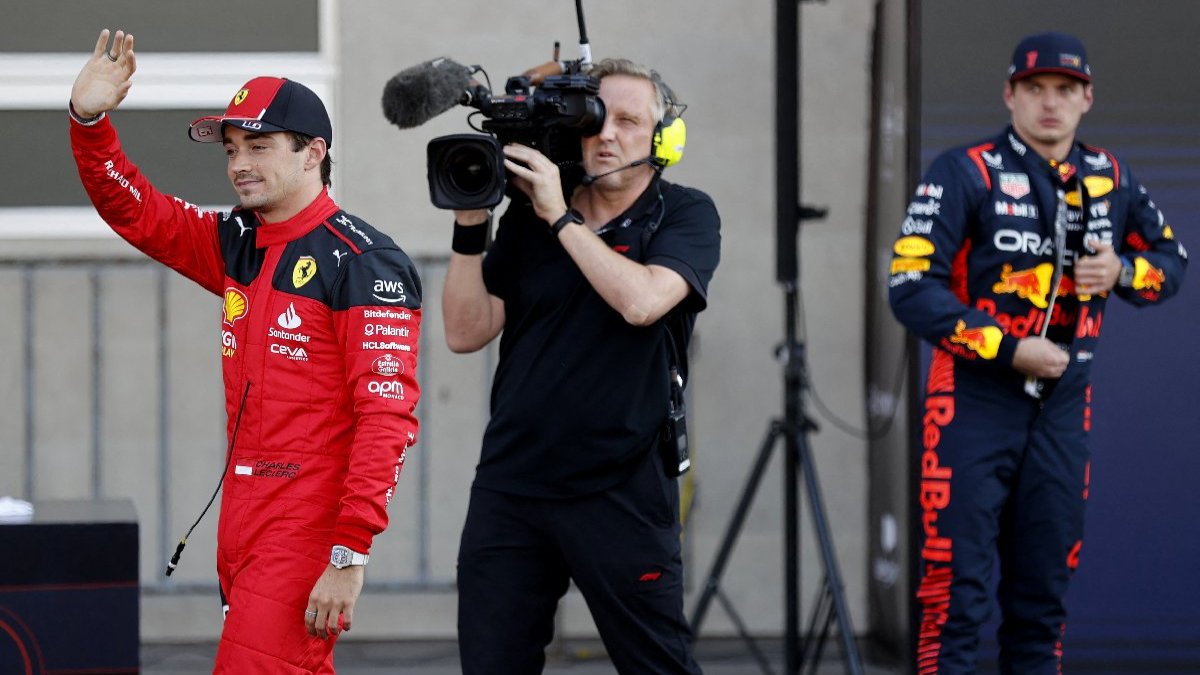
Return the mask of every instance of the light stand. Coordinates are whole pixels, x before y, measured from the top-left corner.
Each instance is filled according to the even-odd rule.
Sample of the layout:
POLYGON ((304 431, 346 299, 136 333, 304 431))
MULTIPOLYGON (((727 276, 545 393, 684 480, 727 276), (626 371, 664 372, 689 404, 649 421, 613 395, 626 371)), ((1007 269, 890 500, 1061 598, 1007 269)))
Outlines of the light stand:
POLYGON ((771 673, 769 663, 747 631, 728 598, 720 591, 720 579, 778 438, 783 437, 785 448, 785 674, 797 675, 811 655, 811 672, 815 672, 832 624, 836 619, 847 673, 860 675, 863 671, 818 482, 806 435, 816 427, 803 411, 804 391, 808 381, 805 348, 796 336, 799 299, 798 250, 800 220, 824 217, 826 211, 801 205, 799 191, 799 0, 776 0, 776 178, 777 208, 776 231, 777 277, 785 293, 785 341, 776 350, 784 366, 784 419, 771 422, 689 624, 697 635, 713 596, 718 598, 764 672, 771 673), (798 477, 803 472, 825 574, 804 642, 801 644, 799 625, 799 502, 798 477))

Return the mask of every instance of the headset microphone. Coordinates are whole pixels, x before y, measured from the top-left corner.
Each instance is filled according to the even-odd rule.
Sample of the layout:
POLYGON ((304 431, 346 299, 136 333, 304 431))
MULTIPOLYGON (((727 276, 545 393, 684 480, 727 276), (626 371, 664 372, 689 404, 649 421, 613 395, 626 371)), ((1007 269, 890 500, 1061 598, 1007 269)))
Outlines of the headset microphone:
POLYGON ((609 175, 622 171, 646 164, 652 163, 656 163, 654 156, 649 156, 597 175, 584 174, 581 180, 582 185, 586 187, 591 185, 600 179, 609 175))

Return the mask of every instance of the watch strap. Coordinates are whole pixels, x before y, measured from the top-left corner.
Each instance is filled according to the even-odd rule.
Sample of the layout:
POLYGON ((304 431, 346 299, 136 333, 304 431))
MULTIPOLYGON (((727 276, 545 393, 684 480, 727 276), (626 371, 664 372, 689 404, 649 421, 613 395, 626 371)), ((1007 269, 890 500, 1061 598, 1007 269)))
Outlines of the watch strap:
POLYGON ((582 215, 577 209, 569 208, 566 213, 553 223, 550 228, 553 235, 558 236, 563 228, 568 224, 573 223, 582 225, 585 221, 582 215))
POLYGON ((1125 256, 1119 256, 1122 266, 1119 274, 1117 283, 1119 287, 1126 288, 1132 288, 1134 281, 1136 268, 1133 263, 1125 256))
POLYGON ((369 559, 369 555, 355 551, 344 546, 339 545, 335 545, 331 551, 330 561, 336 568, 341 569, 350 566, 362 566, 366 565, 369 559))
POLYGON ((68 101, 68 111, 71 118, 82 126, 91 126, 95 124, 104 117, 105 113, 102 112, 93 117, 85 118, 79 115, 75 110, 72 102, 68 101))

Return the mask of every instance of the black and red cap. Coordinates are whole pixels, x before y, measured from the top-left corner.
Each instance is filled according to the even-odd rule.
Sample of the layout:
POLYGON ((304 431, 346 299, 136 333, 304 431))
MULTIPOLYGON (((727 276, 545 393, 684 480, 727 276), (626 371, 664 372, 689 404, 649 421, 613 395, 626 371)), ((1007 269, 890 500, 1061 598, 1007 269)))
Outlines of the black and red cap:
POLYGON ((1012 82, 1034 75, 1044 73, 1055 73, 1075 78, 1087 83, 1091 83, 1091 73, 1083 43, 1079 38, 1068 34, 1056 32, 1045 32, 1026 36, 1019 43, 1014 51, 1011 64, 1008 71, 1008 80, 1012 82))
POLYGON ((253 132, 269 132, 292 131, 316 138, 323 138, 328 146, 332 146, 332 126, 324 104, 314 92, 300 83, 285 78, 273 77, 257 77, 246 83, 234 96, 223 115, 203 117, 193 122, 189 129, 190 139, 200 142, 222 142, 222 125, 229 125, 253 132))

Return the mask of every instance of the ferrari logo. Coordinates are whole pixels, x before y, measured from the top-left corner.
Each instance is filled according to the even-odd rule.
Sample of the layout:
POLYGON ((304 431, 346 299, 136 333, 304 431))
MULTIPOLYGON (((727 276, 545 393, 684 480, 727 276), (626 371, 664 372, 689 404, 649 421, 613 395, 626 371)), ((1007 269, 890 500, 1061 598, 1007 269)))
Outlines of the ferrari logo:
POLYGON ((237 93, 233 99, 233 103, 235 106, 240 104, 248 97, 249 93, 248 89, 243 88, 237 93))
POLYGON ((296 263, 292 275, 292 280, 294 288, 300 288, 310 281, 315 276, 317 269, 317 262, 312 256, 302 256, 296 263))

